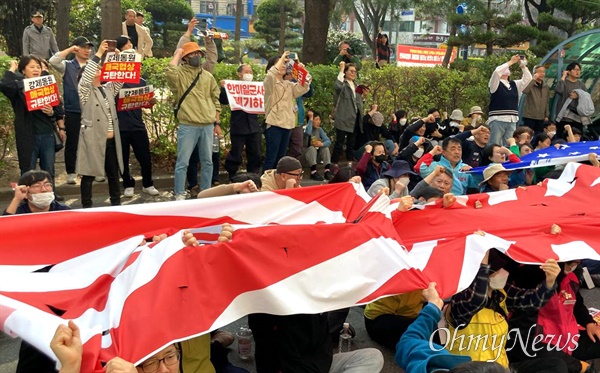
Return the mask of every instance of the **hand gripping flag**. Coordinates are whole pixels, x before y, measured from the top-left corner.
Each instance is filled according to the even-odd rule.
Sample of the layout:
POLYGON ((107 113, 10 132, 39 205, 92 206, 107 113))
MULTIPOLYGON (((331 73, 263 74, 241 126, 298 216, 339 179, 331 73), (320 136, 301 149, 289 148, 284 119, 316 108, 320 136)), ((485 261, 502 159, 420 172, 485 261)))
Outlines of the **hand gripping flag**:
POLYGON ((385 198, 367 200, 363 189, 350 183, 209 199, 16 216, 1 219, 2 234, 0 262, 0 324, 5 332, 22 337, 52 357, 48 344, 58 324, 72 318, 81 328, 84 351, 84 372, 100 368, 100 363, 116 356, 138 363, 168 344, 208 332, 256 311, 283 314, 322 312, 372 301, 384 296, 425 288, 430 281, 436 281, 444 298, 470 285, 486 250, 496 246, 518 261, 539 263, 548 259, 599 258, 599 196, 600 171, 591 167, 568 164, 562 179, 549 181, 543 186, 504 192, 459 197, 454 207, 443 209, 438 205, 427 206, 423 211, 394 212, 385 198), (184 248, 178 233, 159 243, 138 247, 142 237, 163 231, 176 232, 189 227, 207 246, 184 248), (232 242, 213 244, 224 221, 234 223, 237 229, 232 242), (548 234, 551 223, 562 225, 562 236, 548 234), (56 234, 58 225, 72 227, 67 237, 56 234), (21 235, 22 228, 36 226, 36 236, 21 235), (472 233, 479 228, 489 232, 483 237, 472 233), (476 199, 484 208, 474 209, 476 199))

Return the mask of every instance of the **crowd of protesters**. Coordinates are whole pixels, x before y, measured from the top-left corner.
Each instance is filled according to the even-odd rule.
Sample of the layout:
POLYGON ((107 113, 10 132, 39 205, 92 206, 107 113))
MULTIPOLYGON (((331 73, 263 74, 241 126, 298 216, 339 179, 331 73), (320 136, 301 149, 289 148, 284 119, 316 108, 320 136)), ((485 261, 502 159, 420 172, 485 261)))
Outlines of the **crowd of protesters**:
MULTIPOLYGON (((472 107, 466 117, 459 108, 449 113, 433 107, 424 116, 410 118, 406 109, 387 114, 379 112, 377 103, 367 104, 370 89, 359 81, 361 62, 346 42, 339 43, 339 54, 333 62, 340 70, 334 82, 334 135, 322 129, 323 115, 303 105, 303 98, 312 95, 311 78, 303 84, 294 80, 289 67, 292 62, 304 67, 289 51, 268 61, 264 82, 265 126, 262 130, 256 115, 239 110, 231 113, 231 147, 224 163, 230 183, 214 186, 218 165, 213 149, 215 139, 223 136, 219 125, 221 106, 229 104, 223 82, 217 82, 212 74, 218 56, 213 39, 206 33, 203 48, 190 38, 199 21, 192 19, 165 72, 168 85, 175 98, 178 125, 174 199, 180 200, 301 187, 305 160, 313 182, 360 182, 370 196, 386 195, 392 200, 400 199, 399 209, 409 214, 412 206, 442 199, 445 206, 454 202, 457 195, 501 191, 535 184, 561 171, 561 165, 511 171, 502 166, 536 150, 580 141, 590 118, 580 108, 592 103, 581 80, 581 64, 570 62, 555 89, 559 97, 557 122, 550 121, 544 66, 527 67, 527 60, 517 55, 495 69, 489 81, 490 102, 487 121, 480 106, 472 107), (522 79, 510 80, 512 65, 521 68, 522 79), (262 133, 267 143, 263 161, 260 151, 262 133), (247 172, 239 172, 245 151, 247 172), (519 104, 521 94, 526 94, 520 119, 519 104), (486 167, 482 173, 468 173, 475 167, 486 167), (306 140, 298 147, 297 136, 306 140)), ((579 291, 582 283, 580 261, 558 263, 550 259, 538 267, 520 265, 490 247, 471 285, 448 300, 441 300, 433 283, 425 290, 383 298, 367 305, 363 313, 368 336, 395 353, 397 363, 408 372, 505 372, 509 368, 518 372, 596 372, 589 360, 600 358, 600 328, 589 315, 579 291), (509 327, 526 331, 533 327, 545 346, 556 347, 561 337, 581 327, 579 342, 567 350, 547 348, 536 359, 527 351, 535 345, 507 351, 505 343, 495 349, 447 347, 436 349, 442 341, 429 340, 443 314, 451 331, 460 336, 484 335, 505 340, 509 327)), ((128 167, 130 145, 142 168, 142 192, 154 197, 160 193, 153 185, 149 143, 141 110, 118 112, 114 99, 122 88, 145 86, 100 81, 100 67, 110 41, 101 41, 92 57, 93 44, 83 36, 76 37, 69 48, 59 52, 51 30, 43 24, 43 14, 36 10, 23 38, 25 57, 11 63, 0 84, 0 89, 10 100, 15 113, 15 129, 21 177, 4 215, 66 210, 55 190, 55 129, 66 144, 65 157, 68 184, 75 184, 80 175, 82 208, 92 207, 92 184, 107 179, 111 205, 121 205, 121 179, 126 199, 134 195, 135 182, 128 167), (46 61, 63 75, 64 94, 60 106, 27 110, 22 80, 47 74, 46 61)), ((379 372, 383 366, 383 356, 376 348, 333 354, 331 349, 348 311, 340 309, 329 314, 278 316, 257 313, 248 317, 256 342, 256 365, 258 372, 379 372)), ((136 367, 117 357, 107 363, 106 371, 152 372, 157 371, 245 372, 227 362, 225 348, 234 341, 230 333, 219 331, 169 346, 136 367)), ((129 9, 122 27, 123 35, 116 40, 116 51, 152 57, 152 39, 141 21, 144 14, 129 9)), ((59 328, 50 346, 67 372, 79 371, 81 348, 78 326, 72 322, 59 328)), ((18 371, 54 371, 53 363, 26 343, 22 344, 18 371)), ((388 69, 390 51, 387 35, 379 33, 377 40, 377 66, 388 69)), ((236 69, 240 80, 253 81, 251 66, 243 64, 236 69)), ((599 168, 597 155, 590 152, 587 162, 599 168)), ((186 245, 198 245, 191 235, 183 238, 186 245)), ((551 226, 551 234, 561 234, 560 226, 551 226)), ((224 240, 231 239, 233 229, 227 228, 224 240)))

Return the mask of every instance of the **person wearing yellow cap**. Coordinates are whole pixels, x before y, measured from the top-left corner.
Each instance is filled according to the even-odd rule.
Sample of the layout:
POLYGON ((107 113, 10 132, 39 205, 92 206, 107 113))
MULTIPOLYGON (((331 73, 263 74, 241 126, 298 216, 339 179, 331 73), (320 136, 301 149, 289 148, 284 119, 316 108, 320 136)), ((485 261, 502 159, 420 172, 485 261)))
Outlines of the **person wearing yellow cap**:
POLYGON ((188 42, 176 51, 166 70, 166 80, 173 94, 176 103, 175 116, 180 123, 177 131, 178 145, 178 154, 175 169, 175 177, 174 184, 176 200, 185 200, 185 183, 186 173, 190 158, 194 148, 198 148, 201 165, 201 177, 200 186, 202 190, 210 188, 211 184, 213 168, 212 155, 214 123, 221 110, 219 100, 220 90, 219 86, 211 73, 202 68, 202 55, 200 47, 194 42, 188 42))
POLYGON ((41 59, 48 59, 60 50, 59 49, 54 35, 51 29, 43 24, 44 20, 44 17, 41 11, 37 10, 31 13, 32 24, 28 26, 24 29, 22 41, 23 47, 23 56, 33 55, 41 59))

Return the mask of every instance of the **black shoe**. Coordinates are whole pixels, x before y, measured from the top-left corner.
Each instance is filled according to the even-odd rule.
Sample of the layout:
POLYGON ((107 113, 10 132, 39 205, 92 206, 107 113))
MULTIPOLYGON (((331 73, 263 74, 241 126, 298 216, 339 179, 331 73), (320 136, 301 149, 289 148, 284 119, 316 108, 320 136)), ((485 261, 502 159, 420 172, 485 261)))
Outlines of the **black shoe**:
POLYGON ((324 174, 324 179, 330 181, 333 177, 333 176, 330 171, 326 171, 324 174))
POLYGON ((190 194, 190 198, 193 199, 197 198, 197 197, 200 192, 201 191, 199 186, 197 185, 189 189, 190 194))
POLYGON ((311 180, 318 181, 324 181, 324 178, 319 175, 319 174, 315 172, 316 173, 311 173, 310 178, 311 180))
POLYGON ((55 193, 55 200, 61 202, 65 200, 65 198, 64 197, 60 195, 55 193))

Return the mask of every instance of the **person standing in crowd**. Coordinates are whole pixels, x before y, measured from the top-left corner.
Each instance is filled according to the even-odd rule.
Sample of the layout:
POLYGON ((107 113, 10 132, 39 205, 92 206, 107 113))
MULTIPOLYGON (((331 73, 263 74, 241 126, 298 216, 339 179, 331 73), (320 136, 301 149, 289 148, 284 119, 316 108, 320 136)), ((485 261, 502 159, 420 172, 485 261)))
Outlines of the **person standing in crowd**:
POLYGON ((295 127, 296 121, 294 109, 295 99, 303 95, 309 91, 311 82, 309 81, 302 85, 298 82, 293 82, 284 79, 286 72, 286 67, 289 61, 289 51, 285 51, 281 57, 273 57, 269 61, 266 68, 266 75, 264 81, 264 91, 265 113, 266 128, 265 132, 266 148, 265 163, 264 161, 263 171, 273 169, 277 163, 285 154, 287 150, 292 129, 295 127))
POLYGON ((336 164, 338 163, 344 148, 344 139, 346 146, 346 161, 353 161, 355 156, 354 145, 355 147, 356 133, 362 113, 362 96, 356 92, 356 85, 355 81, 358 69, 353 63, 347 64, 343 61, 339 63, 340 71, 334 85, 335 92, 334 97, 334 113, 335 117, 334 126, 336 131, 334 149, 332 157, 332 162, 336 164))
POLYGON ((83 209, 93 207, 92 194, 92 187, 95 177, 102 177, 106 174, 108 181, 111 206, 120 205, 119 173, 123 171, 123 164, 119 124, 115 104, 115 98, 124 83, 112 82, 102 84, 100 78, 100 60, 109 47, 105 39, 99 46, 98 51, 88 62, 82 72, 78 87, 82 113, 81 128, 79 140, 76 172, 81 175, 81 196, 83 209))
POLYGON ((523 124, 533 130, 535 134, 543 132, 543 124, 549 120, 549 88, 545 81, 545 66, 535 66, 533 69, 533 79, 525 88, 522 92, 526 95, 523 105, 523 124))
POLYGON ((44 20, 44 16, 42 12, 36 9, 31 15, 32 24, 28 26, 24 29, 22 41, 23 56, 33 55, 41 59, 48 59, 59 50, 55 37, 51 29, 43 24, 44 20))
POLYGON ((179 121, 179 126, 177 131, 178 153, 175 169, 175 200, 185 200, 185 181, 186 173, 192 152, 197 146, 201 165, 201 177, 200 188, 204 190, 211 187, 213 168, 212 156, 214 124, 220 113, 221 109, 219 101, 220 90, 212 74, 201 67, 201 50, 196 42, 188 42, 176 51, 166 70, 166 80, 178 104, 178 110, 176 117, 179 121))
POLYGON ((80 128, 81 124, 81 111, 77 86, 79 73, 81 68, 85 67, 90 55, 93 45, 87 38, 81 36, 74 39, 70 47, 59 52, 50 58, 49 62, 54 68, 63 73, 63 95, 65 111, 65 123, 66 139, 64 157, 68 184, 76 184, 76 176, 75 169, 80 128), (70 54, 74 54, 74 58, 70 60, 65 60, 70 54))
POLYGON ((362 68, 361 62, 359 57, 355 55, 348 41, 343 41, 339 43, 339 53, 334 60, 332 65, 339 66, 341 62, 344 62, 346 65, 352 63, 355 67, 358 72, 362 68))
MULTIPOLYGON (((143 119, 142 109, 136 109, 125 111, 117 111, 123 156, 124 169, 122 175, 124 191, 124 197, 133 197, 135 184, 135 179, 130 175, 129 164, 130 146, 132 147, 136 158, 140 164, 142 177, 142 192, 154 196, 158 195, 159 191, 153 186, 152 171, 152 164, 148 134, 143 119)), ((117 43, 117 49, 121 50, 123 54, 134 54, 135 51, 129 38, 125 36, 121 36, 116 39, 117 43)), ((139 83, 125 83, 121 89, 137 88, 146 86, 146 82, 142 77, 139 83)), ((153 104, 157 101, 153 98, 151 103, 153 104)), ((115 97, 118 102, 118 95, 115 97)))
MULTIPOLYGON (((261 151, 260 147, 261 135, 261 129, 257 118, 257 114, 251 114, 241 110, 235 110, 231 112, 230 123, 230 131, 231 147, 225 160, 225 169, 228 173, 230 181, 235 176, 242 161, 242 152, 245 148, 247 163, 246 168, 248 173, 259 173, 261 164, 261 151)), ((243 81, 253 81, 253 75, 252 67, 248 64, 243 64, 238 67, 237 72, 238 78, 243 81)), ((220 102, 223 106, 229 104, 224 86, 224 81, 221 81, 221 87, 220 102)))
POLYGON ((533 78, 527 66, 527 60, 515 54, 509 61, 497 67, 492 74, 488 84, 490 95, 489 114, 488 123, 491 131, 490 138, 490 142, 508 146, 508 140, 516 128, 516 124, 518 121, 518 107, 520 95, 533 78), (510 74, 510 66, 519 63, 522 71, 522 79, 516 80, 509 80, 510 74))
POLYGON ((132 9, 128 9, 125 13, 125 20, 122 24, 122 34, 128 36, 137 52, 143 56, 143 58, 152 56, 152 50, 153 42, 150 36, 143 27, 136 23, 136 11, 132 9))
POLYGON ((62 105, 55 106, 45 105, 36 110, 29 111, 24 91, 23 79, 34 78, 42 75, 42 62, 37 56, 29 55, 21 58, 19 62, 11 60, 9 69, 5 73, 0 85, 0 91, 10 100, 15 116, 14 123, 18 160, 21 175, 35 168, 39 159, 41 169, 50 173, 52 183, 55 175, 55 141, 54 134, 55 128, 64 135, 64 124, 60 124, 58 120, 63 118, 62 105))
POLYGON ((576 128, 583 132, 583 124, 589 124, 589 118, 578 115, 577 107, 579 103, 579 99, 578 95, 574 90, 579 89, 587 92, 585 84, 580 80, 581 74, 581 65, 577 62, 571 62, 566 68, 555 88, 556 93, 561 96, 556 105, 556 110, 561 111, 567 99, 571 98, 572 100, 569 104, 563 116, 556 124, 557 128, 557 134, 558 138, 563 138, 564 126, 569 123, 574 128, 576 128))
POLYGON ((153 43, 152 37, 150 29, 146 26, 144 26, 144 14, 141 12, 137 11, 136 14, 135 23, 141 27, 145 30, 149 37, 150 43, 150 45, 147 49, 145 45, 143 49, 146 49, 148 53, 147 57, 153 57, 152 49, 153 43))
POLYGON ((377 67, 382 67, 390 63, 390 59, 391 49, 389 45, 388 34, 382 34, 382 29, 380 26, 376 39, 376 61, 377 67))

